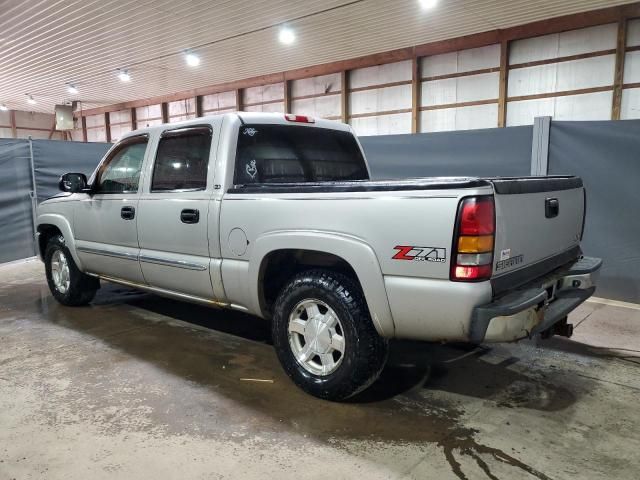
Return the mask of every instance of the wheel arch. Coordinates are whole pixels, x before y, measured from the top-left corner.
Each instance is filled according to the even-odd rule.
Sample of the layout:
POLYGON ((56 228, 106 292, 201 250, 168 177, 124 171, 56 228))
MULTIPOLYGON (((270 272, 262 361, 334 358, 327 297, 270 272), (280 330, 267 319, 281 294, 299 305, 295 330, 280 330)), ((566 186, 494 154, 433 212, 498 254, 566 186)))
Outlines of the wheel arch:
POLYGON ((79 269, 82 270, 82 264, 76 252, 75 243, 70 223, 65 217, 57 214, 43 214, 38 216, 37 227, 37 243, 40 258, 44 261, 44 256, 47 243, 52 236, 58 234, 63 236, 66 245, 79 269))
POLYGON ((270 316, 268 297, 265 282, 270 263, 275 258, 285 252, 285 258, 293 252, 298 256, 304 255, 318 259, 311 262, 310 266, 322 268, 324 262, 329 262, 331 266, 354 276, 362 288, 374 326, 380 335, 388 338, 394 335, 395 329, 381 269, 374 251, 369 245, 357 238, 334 233, 299 231, 273 232, 258 238, 254 243, 249 268, 249 278, 250 300, 253 304, 251 309, 266 318, 270 316))

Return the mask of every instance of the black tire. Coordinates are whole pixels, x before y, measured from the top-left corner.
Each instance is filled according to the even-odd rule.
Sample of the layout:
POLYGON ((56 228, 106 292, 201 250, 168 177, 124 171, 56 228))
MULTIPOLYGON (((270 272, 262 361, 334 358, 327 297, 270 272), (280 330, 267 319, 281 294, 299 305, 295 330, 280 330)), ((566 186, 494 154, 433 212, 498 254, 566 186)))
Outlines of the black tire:
POLYGON ((86 305, 95 297, 96 291, 101 287, 97 278, 86 275, 79 270, 70 252, 65 243, 64 237, 60 235, 51 238, 46 246, 44 258, 47 282, 50 290, 55 299, 60 303, 67 306, 81 306, 86 305), (64 255, 67 262, 69 270, 69 286, 63 293, 58 289, 55 284, 52 272, 52 259, 54 254, 59 251, 64 255))
POLYGON ((272 330, 274 345, 280 361, 285 371, 297 385, 311 395, 324 399, 338 401, 348 399, 370 386, 379 376, 386 362, 389 342, 378 334, 372 322, 362 291, 357 282, 342 274, 327 270, 310 270, 296 275, 281 291, 275 303, 272 330), (333 309, 339 319, 344 340, 344 349, 340 363, 334 371, 326 375, 318 375, 310 372, 297 360, 290 343, 289 320, 291 314, 299 303, 307 299, 317 299, 333 309))

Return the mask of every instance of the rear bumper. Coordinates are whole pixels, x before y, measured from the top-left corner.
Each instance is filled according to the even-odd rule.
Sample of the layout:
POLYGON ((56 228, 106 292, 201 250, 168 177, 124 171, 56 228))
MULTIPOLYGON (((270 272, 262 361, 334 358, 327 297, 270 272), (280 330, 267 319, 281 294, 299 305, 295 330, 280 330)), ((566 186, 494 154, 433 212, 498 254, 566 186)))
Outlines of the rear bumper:
POLYGON ((523 287, 494 300, 490 303, 476 307, 473 311, 470 328, 470 340, 475 343, 483 342, 499 342, 512 341, 532 336, 549 328, 565 317, 594 293, 597 279, 602 263, 601 259, 584 257, 564 268, 537 281, 535 286, 523 287))

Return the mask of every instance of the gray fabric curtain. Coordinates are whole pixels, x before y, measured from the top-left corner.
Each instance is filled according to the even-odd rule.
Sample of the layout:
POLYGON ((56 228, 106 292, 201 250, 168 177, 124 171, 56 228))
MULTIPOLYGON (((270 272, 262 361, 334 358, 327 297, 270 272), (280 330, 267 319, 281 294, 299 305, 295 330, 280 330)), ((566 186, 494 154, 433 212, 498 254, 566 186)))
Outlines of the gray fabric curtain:
POLYGON ((39 203, 58 193, 58 184, 60 176, 65 173, 84 173, 89 177, 101 159, 112 144, 108 143, 91 143, 69 142, 50 140, 33 140, 33 152, 37 194, 39 203))
POLYGON ((385 179, 442 176, 515 176, 530 175, 533 126, 518 127, 408 135, 371 136, 360 139, 372 172, 372 177, 376 179, 385 179))
POLYGON ((31 191, 32 185, 29 144, 27 140, 0 139, 0 263, 26 258, 35 255, 35 244, 34 240, 31 191))
POLYGON ((602 297, 640 303, 640 216, 637 209, 640 204, 640 120, 581 122, 551 122, 549 157, 549 174, 573 174, 583 178, 587 192, 587 212, 583 246, 584 254, 604 258, 604 263, 596 295, 602 297))

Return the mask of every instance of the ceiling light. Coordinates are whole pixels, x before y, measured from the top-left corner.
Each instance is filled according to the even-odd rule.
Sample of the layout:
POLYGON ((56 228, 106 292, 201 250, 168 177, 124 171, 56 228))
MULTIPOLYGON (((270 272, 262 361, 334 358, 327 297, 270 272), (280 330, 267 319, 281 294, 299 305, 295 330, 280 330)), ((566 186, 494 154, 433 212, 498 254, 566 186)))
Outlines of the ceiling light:
POLYGON ((293 30, 291 28, 287 27, 282 27, 279 32, 279 37, 278 37, 280 42, 286 45, 288 45, 292 44, 295 40, 295 34, 293 30))
POLYGON ((431 9, 435 7, 437 5, 438 1, 436 0, 419 0, 419 2, 422 8, 426 10, 427 9, 431 9))
POLYGON ((37 103, 35 99, 34 99, 32 95, 26 94, 27 96, 27 102, 30 104, 35 104, 37 103))
POLYGON ((197 67, 200 63, 200 57, 192 52, 188 51, 186 53, 185 59, 188 66, 193 67, 197 67))
POLYGON ((8 106, 7 108, 6 104, 2 104, 1 106, 0 104, 0 111, 6 111, 8 110, 8 106))
POLYGON ((126 70, 118 70, 118 78, 123 82, 129 82, 131 79, 131 77, 128 71, 126 70))
POLYGON ((78 94, 78 89, 72 84, 67 84, 67 92, 73 95, 78 94))

